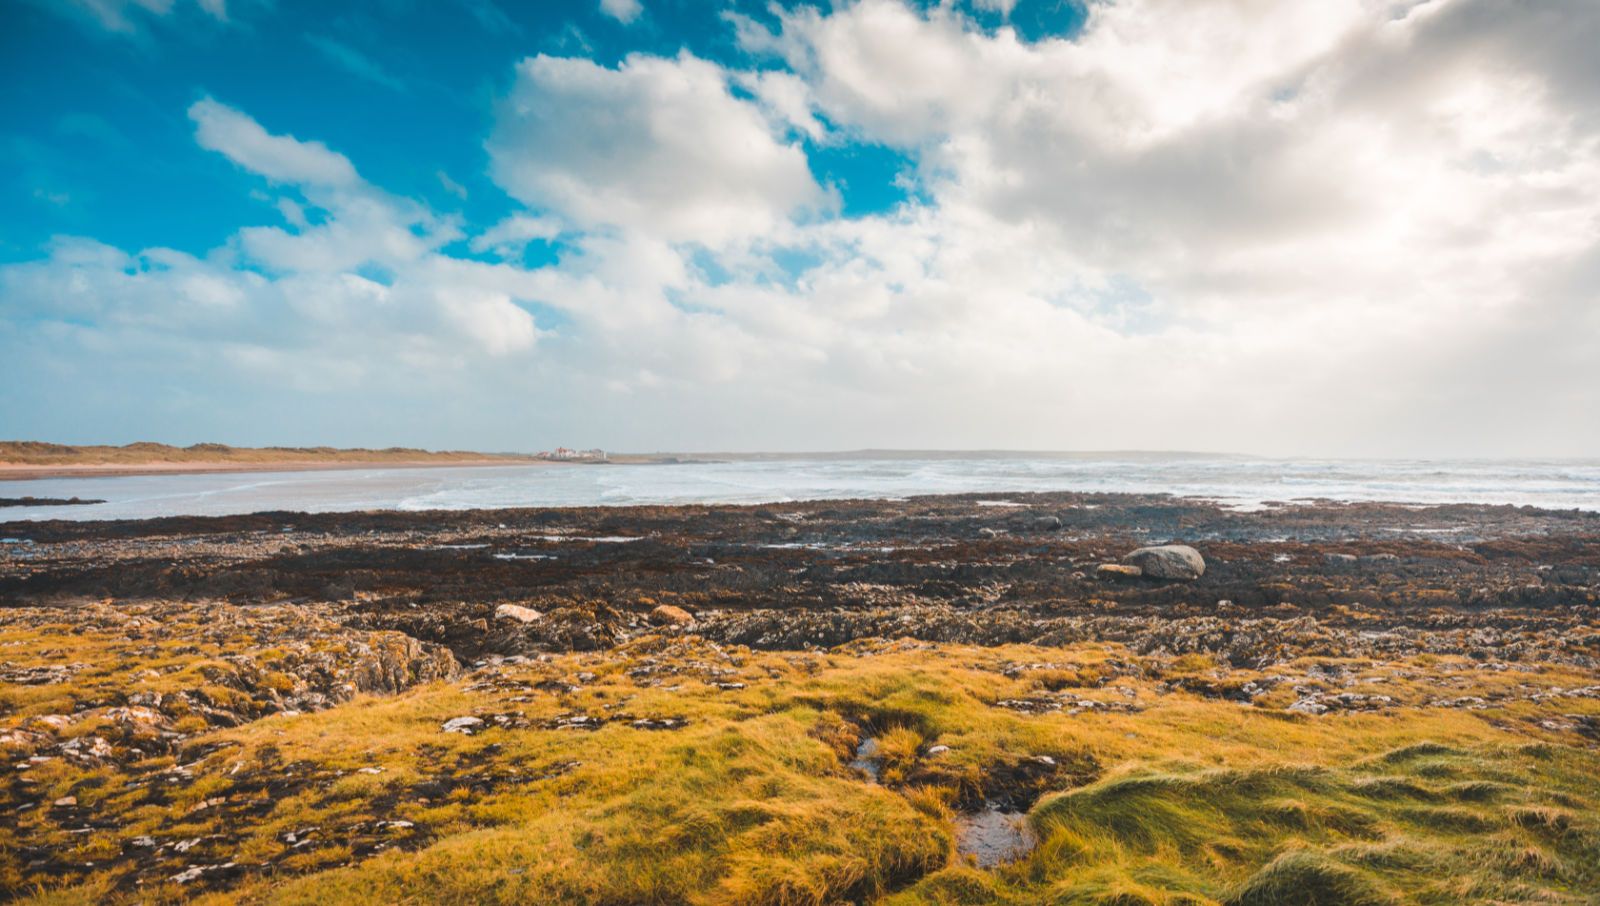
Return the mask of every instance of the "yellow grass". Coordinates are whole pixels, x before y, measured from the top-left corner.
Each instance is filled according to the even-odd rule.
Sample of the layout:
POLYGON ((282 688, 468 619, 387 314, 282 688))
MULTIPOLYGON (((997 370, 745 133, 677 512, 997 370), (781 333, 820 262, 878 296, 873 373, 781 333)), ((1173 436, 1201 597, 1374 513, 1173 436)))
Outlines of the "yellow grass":
MULTIPOLYGON (((275 866, 201 902, 352 903, 832 904, 837 903, 1319 903, 1592 902, 1600 883, 1600 758, 1573 735, 1539 727, 1542 715, 1600 712, 1594 699, 1564 699, 1471 711, 1422 707, 1430 696, 1578 686, 1593 679, 1563 667, 1507 676, 1455 658, 1352 664, 1400 705, 1389 712, 1312 717, 1284 712, 1288 689, 1256 706, 1164 690, 1163 682, 1214 670, 1206 658, 1144 659, 1114 645, 1059 649, 866 642, 826 654, 762 653, 650 638, 621 649, 493 670, 496 688, 469 690, 485 673, 302 716, 276 716, 200 738, 214 746, 164 805, 148 805, 114 770, 53 763, 33 770, 42 800, 74 794, 116 828, 70 837, 36 808, 0 834, 0 869, 17 878, 16 845, 46 841, 83 860, 121 851, 126 840, 146 834, 165 840, 223 834, 227 847, 205 858, 275 866), (956 810, 1040 755, 1056 763, 1029 818, 1042 843, 1026 860, 988 872, 967 865, 956 851, 956 810), (994 704, 1051 690, 1142 707, 1136 713, 1019 713, 994 704), (229 817, 240 781, 283 774, 315 778, 276 794, 259 817, 229 817), (465 736, 440 732, 446 719, 518 712, 533 726, 465 736), (349 844, 379 820, 414 823, 393 833, 394 845, 359 858, 349 844), (848 767, 863 734, 878 739, 882 784, 848 767), (540 728, 540 723, 571 714, 628 715, 593 731, 540 728), (572 694, 534 688, 586 672, 597 676, 572 694), (631 718, 686 718, 682 730, 635 729, 631 718), (319 843, 294 849, 283 835, 308 828, 319 843), (1006 675, 1010 664, 1047 665, 1006 675), (214 797, 228 804, 194 810, 214 797)), ((174 883, 123 895, 108 890, 109 873, 32 893, 36 903, 161 902, 190 893, 174 883)), ((8 723, 69 692, 9 691, 8 723)))

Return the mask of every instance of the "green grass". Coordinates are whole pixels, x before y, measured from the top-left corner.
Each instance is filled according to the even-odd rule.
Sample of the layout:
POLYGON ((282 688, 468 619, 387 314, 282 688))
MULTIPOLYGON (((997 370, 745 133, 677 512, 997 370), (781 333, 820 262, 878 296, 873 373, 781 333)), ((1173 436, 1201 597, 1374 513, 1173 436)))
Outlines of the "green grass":
POLYGON ((1600 889, 1600 824, 1594 815, 1600 762, 1592 752, 1567 747, 1483 745, 1465 748, 1423 744, 1339 765, 1273 765, 1239 769, 1156 771, 1136 765, 1088 786, 1052 796, 1039 804, 1030 816, 1044 842, 1031 861, 999 872, 987 885, 977 886, 963 869, 936 875, 896 899, 895 903, 1223 903, 1232 906, 1364 906, 1395 903, 1444 904, 1467 902, 1589 903, 1600 889), (1441 785, 1427 779, 1442 766, 1461 781, 1441 785))

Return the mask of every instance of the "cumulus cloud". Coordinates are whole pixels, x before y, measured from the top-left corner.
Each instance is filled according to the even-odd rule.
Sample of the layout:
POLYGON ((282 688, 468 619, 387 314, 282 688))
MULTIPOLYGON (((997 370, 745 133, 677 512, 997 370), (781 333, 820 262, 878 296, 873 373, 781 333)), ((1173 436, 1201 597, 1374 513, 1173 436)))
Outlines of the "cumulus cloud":
POLYGON ((88 239, 58 239, 47 259, 0 269, 0 297, 8 313, 41 322, 62 343, 137 347, 183 339, 189 344, 179 358, 225 361, 239 367, 295 363, 297 381, 333 368, 351 389, 367 386, 402 362, 448 370, 477 355, 501 356, 529 351, 540 334, 512 284, 489 268, 448 258, 438 250, 461 234, 416 203, 392 198, 364 181, 345 157, 319 144, 269 132, 246 114, 208 98, 189 109, 199 143, 278 185, 300 192, 320 214, 315 226, 307 222, 303 206, 290 197, 278 199, 289 227, 247 227, 204 259, 158 247, 132 254, 88 239))
MULTIPOLYGON (((1547 16, 1486 2, 1284 4, 1133 2, 1094 5, 1082 35, 1029 44, 1006 29, 986 34, 947 6, 923 12, 889 0, 869 0, 825 13, 807 7, 785 15, 780 33, 741 31, 752 49, 777 53, 805 79, 823 116, 860 138, 896 144, 916 152, 939 240, 919 256, 924 270, 908 295, 931 291, 928 275, 959 259, 971 272, 968 290, 995 309, 1019 314, 1043 298, 1120 330, 1095 342, 1138 351, 1164 379, 1142 389, 1096 387, 1093 398, 1138 406, 1175 386, 1202 387, 1234 412, 1174 434, 1224 443, 1230 430, 1256 449, 1283 445, 1260 420, 1237 421, 1239 412, 1275 413, 1315 440, 1306 449, 1426 447, 1441 403, 1455 425, 1480 423, 1490 399, 1452 392, 1450 359, 1498 348, 1501 367, 1550 352, 1492 340, 1540 299, 1535 276, 1574 267, 1595 247, 1600 216, 1591 56, 1577 46, 1600 20, 1594 8, 1574 2, 1547 16), (981 235, 1010 235, 1029 250, 1021 269, 1049 277, 1006 299, 1003 271, 972 260, 979 245, 952 246, 960 223, 987 223, 981 235)), ((1573 371, 1548 389, 1566 400, 1596 382, 1573 371)), ((1570 438, 1570 426, 1534 432, 1570 438)), ((1090 351, 1063 344, 1062 353, 1079 358, 1090 351)), ((1070 339, 1059 326, 1044 335, 1070 339)))
POLYGON ((791 215, 823 204, 826 198, 811 175, 803 149, 776 133, 758 106, 731 94, 726 73, 718 65, 687 55, 672 59, 632 55, 613 70, 585 59, 538 56, 518 64, 516 84, 502 103, 488 144, 496 180, 514 196, 533 207, 553 210, 582 227, 640 230, 674 240, 716 243, 773 230, 791 215))

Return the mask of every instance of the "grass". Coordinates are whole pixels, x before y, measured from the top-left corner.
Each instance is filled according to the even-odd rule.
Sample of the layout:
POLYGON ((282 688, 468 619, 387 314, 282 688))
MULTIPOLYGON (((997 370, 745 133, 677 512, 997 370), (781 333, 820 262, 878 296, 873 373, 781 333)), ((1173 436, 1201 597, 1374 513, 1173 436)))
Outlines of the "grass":
POLYGON ((1046 843, 1034 863, 1001 878, 1016 881, 1017 902, 1033 902, 1041 880, 1065 877, 1066 902, 1183 902, 1190 898, 1249 906, 1286 903, 1343 904, 1494 902, 1586 902, 1600 883, 1600 837, 1592 821, 1554 833, 1535 829, 1544 823, 1521 817, 1577 798, 1589 809, 1596 783, 1594 755, 1571 748, 1477 746, 1395 763, 1382 757, 1329 766, 1272 765, 1242 769, 1155 772, 1140 767, 1043 801, 1030 816, 1046 843), (1444 765, 1468 781, 1446 785, 1431 784, 1422 768, 1444 765), (1505 791, 1486 800, 1477 784, 1499 784, 1505 791), (1077 875, 1091 877, 1103 893, 1086 890, 1077 875))
MULTIPOLYGON (((29 801, 75 796, 98 828, 84 835, 38 806, 0 823, 0 879, 34 903, 167 902, 197 896, 200 903, 549 903, 795 906, 1020 903, 1179 904, 1590 903, 1600 885, 1600 755, 1538 722, 1543 715, 1600 712, 1594 699, 1511 700, 1481 711, 1424 707, 1440 690, 1502 697, 1518 687, 1570 688, 1593 680, 1573 669, 1546 667, 1508 677, 1457 658, 1350 664, 1401 705, 1386 712, 1309 717, 1284 712, 1289 689, 1254 707, 1167 686, 1175 676, 1209 676, 1220 668, 1203 658, 1145 659, 1117 646, 979 648, 906 642, 865 642, 827 653, 764 653, 649 638, 612 652, 558 656, 297 716, 275 716, 193 737, 178 756, 121 767, 84 767, 59 759, 30 770, 29 801), (956 852, 956 816, 960 809, 1002 795, 1024 802, 1041 845, 1022 862, 980 872, 956 852), (1133 703, 1140 710, 1023 713, 995 703, 1048 695, 1133 703), (162 849, 137 888, 128 881, 130 842, 146 834, 161 843, 199 839, 185 854, 162 849), (235 862, 247 869, 228 883, 165 881, 188 865, 235 862), (527 723, 468 736, 440 732, 442 722, 465 714, 527 723), (872 783, 848 766, 863 735, 877 739, 882 783, 872 783), (43 875, 26 867, 33 848, 50 850, 69 868, 43 875), (610 719, 596 730, 554 728, 573 713, 610 719), (637 729, 635 719, 686 719, 681 729, 637 729), (550 689, 590 673, 575 692, 550 689)), ((113 650, 125 675, 139 676, 142 655, 163 664, 160 682, 206 681, 198 666, 217 657, 206 643, 186 655, 160 645, 125 651, 107 636, 79 636, 70 657, 90 662, 113 650)), ((57 686, 8 691, 7 722, 57 706, 75 693, 57 686)), ((63 646, 41 635, 0 637, 4 659, 20 661, 63 646)), ((107 676, 85 672, 95 697, 112 698, 107 676)))

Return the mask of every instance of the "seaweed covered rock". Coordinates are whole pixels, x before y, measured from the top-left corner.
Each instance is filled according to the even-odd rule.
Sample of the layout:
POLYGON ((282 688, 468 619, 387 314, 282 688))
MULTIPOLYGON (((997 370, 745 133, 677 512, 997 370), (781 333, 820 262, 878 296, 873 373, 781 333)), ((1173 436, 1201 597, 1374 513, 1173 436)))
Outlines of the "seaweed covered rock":
POLYGON ((1095 572, 1096 577, 1103 580, 1121 581, 1140 578, 1143 574, 1141 567, 1125 564, 1105 563, 1097 566, 1095 572))

